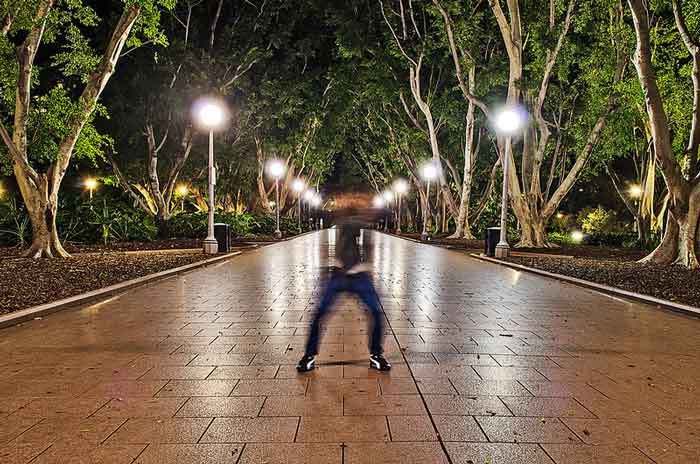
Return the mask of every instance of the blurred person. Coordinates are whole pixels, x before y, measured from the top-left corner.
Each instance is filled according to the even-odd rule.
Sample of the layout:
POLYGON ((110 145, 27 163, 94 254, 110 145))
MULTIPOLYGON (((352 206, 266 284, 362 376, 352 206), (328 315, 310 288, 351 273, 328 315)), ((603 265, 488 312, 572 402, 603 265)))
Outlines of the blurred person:
POLYGON ((336 202, 338 209, 334 214, 336 229, 335 264, 331 269, 330 278, 326 285, 312 323, 304 355, 297 365, 297 371, 308 372, 315 368, 315 358, 318 354, 321 332, 321 323, 331 312, 334 302, 341 293, 346 292, 356 295, 366 306, 370 314, 370 340, 369 344, 370 356, 370 368, 382 371, 390 371, 391 365, 383 355, 384 319, 380 304, 379 298, 369 272, 371 257, 371 245, 368 233, 362 233, 362 229, 370 229, 384 211, 371 207, 370 196, 359 194, 343 195, 336 202))

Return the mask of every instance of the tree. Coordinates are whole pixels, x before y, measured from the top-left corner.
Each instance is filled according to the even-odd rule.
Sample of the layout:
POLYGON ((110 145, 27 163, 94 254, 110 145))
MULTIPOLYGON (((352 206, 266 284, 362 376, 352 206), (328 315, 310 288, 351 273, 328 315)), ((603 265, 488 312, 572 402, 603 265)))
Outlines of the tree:
MULTIPOLYGON (((700 178, 697 171, 698 144, 697 131, 700 124, 700 110, 698 106, 700 93, 699 42, 697 38, 692 37, 685 20, 681 2, 674 0, 673 5, 675 24, 692 60, 693 103, 692 126, 684 156, 688 161, 688 169, 685 175, 673 149, 673 139, 668 117, 652 57, 650 31, 651 20, 645 2, 641 0, 627 0, 632 13, 637 45, 634 60, 635 66, 644 95, 657 165, 661 171, 669 192, 668 218, 665 233, 661 245, 642 261, 660 264, 677 263, 690 268, 699 267, 696 249, 698 238, 698 222, 700 218, 700 178)), ((696 6, 694 14, 700 13, 696 6)))
POLYGON ((5 112, 6 118, 12 117, 13 123, 10 129, 6 128, 4 120, 0 126, 0 134, 10 156, 17 181, 32 224, 32 244, 26 254, 33 257, 68 256, 59 239, 56 223, 59 190, 76 148, 86 140, 80 138, 98 108, 98 100, 113 74, 126 45, 139 46, 142 42, 139 37, 165 44, 165 39, 157 28, 161 8, 171 8, 175 0, 122 0, 121 13, 100 57, 94 52, 83 29, 96 26, 100 20, 98 14, 79 0, 68 2, 53 0, 24 0, 8 6, 4 2, 0 14, 3 24, 0 40, 3 54, 2 65, 4 77, 15 91, 14 110, 5 112), (61 52, 55 54, 51 63, 39 63, 59 68, 58 74, 53 76, 54 86, 42 95, 32 96, 33 90, 40 90, 39 81, 48 72, 39 67, 39 73, 35 72, 36 61, 41 45, 58 45, 61 34, 65 37, 61 52), (48 117, 58 118, 50 127, 49 133, 41 134, 56 141, 54 153, 35 153, 29 143, 30 133, 46 115, 38 115, 36 111, 50 111, 48 117), (16 59, 8 58, 16 44, 16 59))

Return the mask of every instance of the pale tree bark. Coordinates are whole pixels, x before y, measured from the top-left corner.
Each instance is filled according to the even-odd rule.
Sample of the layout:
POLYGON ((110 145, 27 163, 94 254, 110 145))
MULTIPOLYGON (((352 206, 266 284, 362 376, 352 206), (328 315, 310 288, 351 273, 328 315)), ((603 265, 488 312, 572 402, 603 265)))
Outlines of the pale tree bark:
POLYGON ((116 65, 131 30, 141 11, 139 6, 135 5, 125 8, 113 32, 100 62, 94 72, 90 75, 79 99, 80 110, 67 123, 67 133, 59 144, 55 160, 45 173, 38 173, 31 167, 28 156, 27 143, 28 119, 31 102, 31 83, 35 58, 43 36, 47 19, 54 5, 54 0, 43 0, 38 4, 34 26, 18 49, 17 56, 19 74, 16 84, 15 112, 13 136, 2 126, 1 135, 12 157, 15 176, 32 224, 33 238, 32 244, 26 254, 35 258, 59 256, 68 256, 60 241, 56 227, 56 216, 58 204, 58 195, 61 183, 69 166, 74 148, 84 126, 90 118, 101 94, 115 70, 116 65))
MULTIPOLYGON (((642 261, 658 264, 668 264, 675 263, 691 268, 699 268, 696 250, 698 235, 698 222, 700 218, 700 184, 696 178, 689 181, 683 176, 681 167, 675 158, 672 147, 672 139, 667 116, 664 109, 663 100, 657 83, 652 61, 648 11, 642 0, 628 0, 634 22, 637 44, 634 62, 642 89, 644 91, 646 107, 653 139, 655 156, 669 191, 669 212, 665 234, 659 247, 642 261)), ((679 17, 678 5, 674 6, 679 17)), ((698 123, 696 113, 694 124, 698 123)))
MULTIPOLYGON (((465 128, 464 167, 462 182, 462 191, 460 200, 459 213, 456 222, 456 231, 450 238, 464 238, 471 241, 475 238, 471 231, 469 219, 469 210, 471 197, 472 181, 472 171, 475 164, 478 147, 474 144, 475 118, 475 104, 470 101, 468 105, 465 128)), ((472 92, 475 86, 475 67, 471 66, 469 70, 469 85, 472 92)))
POLYGON ((690 135, 686 151, 687 161, 687 179, 694 179, 698 174, 698 159, 700 144, 700 39, 693 39, 688 31, 683 14, 680 0, 672 0, 675 22, 682 39, 691 57, 693 65, 692 67, 691 76, 693 87, 693 108, 690 135))
MULTIPOLYGON (((550 246, 546 234, 546 226, 551 217, 583 172, 599 140, 615 102, 614 95, 610 95, 598 118, 588 134, 587 143, 577 155, 574 164, 561 178, 561 182, 550 196, 555 169, 550 170, 550 178, 546 183, 546 195, 542 186, 542 167, 551 142, 550 124, 542 114, 554 69, 572 24, 575 13, 575 0, 569 1, 558 32, 554 30, 558 21, 554 20, 555 10, 550 7, 550 30, 557 38, 551 49, 547 50, 539 89, 535 95, 522 95, 520 84, 523 77, 523 47, 519 0, 507 0, 508 16, 502 9, 500 0, 488 0, 498 25, 509 59, 509 80, 507 105, 513 107, 524 103, 529 106, 533 124, 526 128, 522 148, 520 172, 516 168, 512 142, 509 138, 499 143, 502 158, 507 159, 510 164, 510 172, 508 181, 510 202, 514 213, 521 226, 521 237, 516 247, 531 247, 540 248, 550 246)), ((614 84, 621 80, 626 62, 622 47, 615 38, 617 61, 614 84)), ((611 23, 617 27, 622 20, 621 7, 611 13, 611 23)), ((562 148, 558 144, 555 153, 562 148)))
MULTIPOLYGON (((379 0, 383 17, 389 29, 401 52, 408 62, 410 90, 416 104, 423 115, 426 122, 425 130, 428 136, 433 162, 438 167, 442 167, 442 158, 440 151, 438 136, 438 130, 428 98, 423 95, 422 86, 422 73, 424 54, 419 52, 417 57, 413 57, 408 54, 402 40, 397 34, 395 29, 386 14, 383 2, 379 0)), ((452 216, 457 218, 459 211, 452 192, 442 169, 438 169, 438 176, 439 190, 452 216)), ((412 2, 409 0, 409 7, 410 17, 416 36, 422 39, 422 35, 418 27, 413 14, 412 2)), ((403 0, 399 0, 402 20, 404 27, 404 37, 408 36, 405 27, 406 22, 403 17, 405 10, 403 0)))

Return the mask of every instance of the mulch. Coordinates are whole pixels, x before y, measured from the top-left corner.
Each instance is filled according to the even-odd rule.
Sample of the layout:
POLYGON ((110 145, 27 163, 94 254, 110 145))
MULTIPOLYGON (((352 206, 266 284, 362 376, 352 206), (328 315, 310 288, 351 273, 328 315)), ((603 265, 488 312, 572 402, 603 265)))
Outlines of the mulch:
POLYGON ((700 307, 700 270, 690 270, 677 265, 663 266, 637 263, 635 259, 642 256, 641 252, 630 253, 625 256, 618 254, 609 254, 604 258, 604 249, 599 249, 597 257, 576 257, 572 259, 565 259, 554 257, 510 257, 508 261, 530 267, 558 274, 581 279, 688 305, 700 307))
POLYGON ((64 259, 42 259, 16 258, 0 255, 0 283, 0 314, 6 313, 58 300, 151 274, 204 260, 206 256, 199 250, 186 250, 182 251, 119 253, 121 252, 98 253, 80 253, 64 259))

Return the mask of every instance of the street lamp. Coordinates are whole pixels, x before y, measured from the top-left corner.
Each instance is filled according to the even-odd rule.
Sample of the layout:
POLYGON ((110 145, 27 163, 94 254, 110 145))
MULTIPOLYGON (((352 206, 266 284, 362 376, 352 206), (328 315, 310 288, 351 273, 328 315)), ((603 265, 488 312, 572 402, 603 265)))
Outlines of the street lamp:
MULTIPOLYGON (((309 188, 304 192, 303 197, 306 202, 307 222, 310 222, 312 218, 311 215, 311 207, 314 196, 315 197, 316 193, 313 189, 309 188)), ((313 229, 313 225, 310 225, 310 228, 313 229)))
POLYGON ((408 183, 403 179, 397 179, 394 183, 394 191, 396 194, 398 201, 397 209, 398 213, 396 233, 401 235, 401 219, 402 199, 403 195, 407 193, 408 189, 408 183))
POLYGON ((385 204, 387 206, 387 210, 385 216, 385 231, 388 232, 389 230, 389 218, 391 209, 391 205, 394 199, 394 195, 392 191, 388 190, 383 192, 382 196, 385 204))
POLYGON ((196 103, 194 107, 194 113, 196 121, 205 129, 209 131, 208 181, 208 233, 203 245, 205 254, 216 254, 218 251, 218 243, 214 234, 215 196, 216 175, 214 161, 214 131, 222 126, 227 118, 226 111, 222 103, 212 99, 203 99, 196 103))
POLYGON ((93 197, 94 190, 97 188, 98 183, 96 179, 89 177, 91 178, 86 178, 84 181, 84 187, 89 190, 89 193, 90 201, 92 201, 93 197))
POLYGON ((274 233, 276 239, 282 239, 282 233, 280 227, 280 200, 279 183, 280 179, 286 170, 285 164, 281 161, 276 159, 268 162, 267 169, 269 174, 275 179, 276 201, 276 229, 274 233))
POLYGON ((508 190, 508 183, 510 172, 510 160, 512 148, 512 136, 518 132, 523 127, 526 117, 519 108, 512 107, 506 108, 496 115, 495 124, 496 132, 500 135, 506 135, 504 159, 503 160, 503 180, 500 235, 500 240, 496 247, 495 253, 497 258, 507 258, 510 254, 510 247, 507 241, 507 223, 509 191, 508 190))
MULTIPOLYGON (((318 209, 322 204, 322 200, 320 196, 316 194, 315 194, 312 200, 311 199, 312 206, 318 210, 318 209)), ((319 223, 317 227, 320 231, 321 227, 321 220, 318 216, 318 212, 317 214, 316 221, 314 221, 319 223)))
POLYGON ((426 181, 426 206, 423 210, 423 229, 421 235, 421 240, 425 241, 429 238, 428 234, 427 225, 430 212, 430 191, 431 181, 437 177, 438 173, 437 167, 432 163, 434 162, 429 162, 424 165, 421 171, 421 174, 424 181, 426 181))
POLYGON ((305 182, 301 179, 298 178, 294 180, 292 186, 293 190, 297 195, 298 211, 298 215, 299 233, 303 232, 302 231, 302 200, 301 196, 306 186, 305 182))

